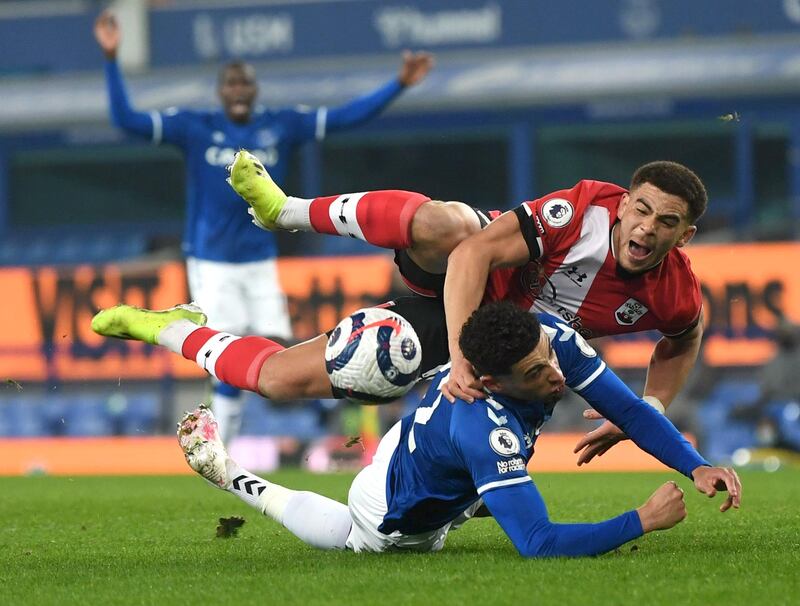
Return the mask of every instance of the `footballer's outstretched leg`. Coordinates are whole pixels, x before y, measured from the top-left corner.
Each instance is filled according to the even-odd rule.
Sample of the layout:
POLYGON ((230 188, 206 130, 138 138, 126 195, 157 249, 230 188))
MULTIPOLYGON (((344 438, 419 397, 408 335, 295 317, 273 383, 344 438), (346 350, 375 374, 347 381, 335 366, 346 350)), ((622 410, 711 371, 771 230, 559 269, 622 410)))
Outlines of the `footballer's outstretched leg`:
POLYGON ((333 396, 331 385, 325 366, 324 354, 327 337, 323 335, 288 348, 267 338, 256 336, 242 337, 204 327, 206 317, 197 307, 184 305, 160 311, 142 309, 127 305, 121 305, 100 311, 92 320, 92 329, 103 336, 138 340, 165 347, 189 360, 193 361, 215 378, 233 387, 257 393, 266 397, 278 400, 320 398, 329 398, 333 396))
POLYGON ((352 522, 347 506, 316 493, 292 490, 268 481, 245 470, 228 456, 218 432, 217 423, 210 409, 201 404, 196 410, 186 413, 178 425, 178 440, 187 462, 192 469, 210 483, 237 496, 249 505, 281 524, 306 543, 322 549, 345 549, 352 522))
POLYGON ((229 184, 251 207, 249 211, 257 225, 265 229, 299 230, 357 238, 383 248, 407 251, 409 256, 424 270, 431 273, 444 273, 448 255, 462 240, 481 229, 481 220, 473 209, 464 203, 435 201, 419 193, 401 190, 383 190, 344 194, 306 199, 288 196, 277 186, 257 158, 245 150, 240 150, 230 168, 229 184))
POLYGON ((137 340, 154 345, 158 344, 158 336, 167 326, 179 320, 183 320, 198 327, 206 325, 207 317, 199 307, 193 304, 181 304, 165 310, 150 310, 123 304, 103 310, 94 316, 91 323, 92 330, 100 335, 124 339, 137 340))

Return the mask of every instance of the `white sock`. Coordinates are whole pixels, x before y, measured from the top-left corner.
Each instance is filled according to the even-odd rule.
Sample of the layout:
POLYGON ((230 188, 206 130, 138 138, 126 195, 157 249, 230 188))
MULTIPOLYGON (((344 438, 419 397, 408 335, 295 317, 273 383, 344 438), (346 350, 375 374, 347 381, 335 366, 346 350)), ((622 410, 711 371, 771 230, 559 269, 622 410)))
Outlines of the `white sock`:
POLYGON ((347 540, 352 526, 352 519, 347 505, 312 492, 294 492, 287 503, 282 522, 284 527, 307 544, 320 549, 345 549, 347 540))
POLYGON ((290 230, 313 231, 310 219, 310 207, 312 200, 288 196, 285 204, 279 213, 276 224, 283 229, 290 230))
POLYGON ((280 523, 301 540, 314 547, 322 549, 345 549, 352 522, 348 507, 344 504, 315 493, 303 491, 295 491, 268 481, 240 468, 235 462, 228 460, 228 471, 232 484, 226 489, 237 496, 249 505, 258 509, 265 515, 280 523))
POLYGON ((240 393, 236 396, 231 396, 218 393, 214 393, 212 398, 211 405, 212 410, 217 421, 219 434, 223 442, 227 447, 230 441, 238 435, 241 427, 242 415, 244 404, 244 394, 240 393))
POLYGON ((281 523, 281 521, 286 504, 293 491, 267 481, 241 468, 230 457, 227 462, 227 473, 231 481, 226 490, 234 494, 249 505, 260 510, 265 515, 281 523))
POLYGON ((197 324, 186 319, 179 319, 169 324, 163 329, 159 333, 157 338, 158 344, 167 348, 175 354, 182 355, 183 344, 190 334, 202 327, 197 324))

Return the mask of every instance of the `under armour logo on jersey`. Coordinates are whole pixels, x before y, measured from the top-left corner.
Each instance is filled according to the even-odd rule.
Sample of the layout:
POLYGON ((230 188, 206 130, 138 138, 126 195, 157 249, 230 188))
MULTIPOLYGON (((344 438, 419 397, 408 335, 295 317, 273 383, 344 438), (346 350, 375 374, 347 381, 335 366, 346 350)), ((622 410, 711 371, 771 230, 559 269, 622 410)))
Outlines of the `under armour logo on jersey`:
POLYGON ((582 286, 582 282, 587 279, 588 275, 580 270, 579 266, 571 266, 566 272, 567 277, 574 283, 579 286, 582 286))
POLYGON ((250 495, 256 496, 256 495, 260 496, 267 486, 257 479, 248 479, 249 476, 245 475, 240 475, 233 480, 232 485, 235 490, 243 491, 250 495))

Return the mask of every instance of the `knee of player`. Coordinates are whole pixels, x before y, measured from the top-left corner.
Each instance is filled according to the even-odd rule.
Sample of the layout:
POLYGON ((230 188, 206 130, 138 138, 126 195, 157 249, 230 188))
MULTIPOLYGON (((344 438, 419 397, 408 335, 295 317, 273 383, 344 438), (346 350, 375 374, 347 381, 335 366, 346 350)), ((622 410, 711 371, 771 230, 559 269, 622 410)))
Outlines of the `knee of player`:
POLYGON ((438 250, 444 254, 448 254, 463 240, 474 233, 480 232, 481 226, 478 217, 472 208, 461 202, 430 201, 420 207, 414 217, 412 224, 412 247, 417 248, 425 247, 438 250))
POLYGON ((296 381, 293 380, 293 374, 282 363, 281 354, 282 352, 278 352, 269 358, 262 366, 259 372, 258 385, 259 394, 268 398, 279 400, 286 399, 291 399, 297 397, 297 388, 296 381))

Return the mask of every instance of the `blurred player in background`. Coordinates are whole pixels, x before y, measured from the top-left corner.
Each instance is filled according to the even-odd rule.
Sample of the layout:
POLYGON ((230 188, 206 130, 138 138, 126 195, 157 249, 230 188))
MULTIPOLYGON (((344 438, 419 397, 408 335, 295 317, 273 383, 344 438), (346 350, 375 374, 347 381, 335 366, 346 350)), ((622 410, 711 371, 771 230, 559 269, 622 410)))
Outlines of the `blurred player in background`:
MULTIPOLYGON (((285 179, 290 154, 297 145, 314 139, 321 140, 329 133, 357 126, 379 114, 406 88, 421 82, 432 68, 432 56, 426 53, 405 53, 398 77, 371 93, 336 108, 265 110, 255 106, 259 88, 252 65, 238 61, 227 64, 219 74, 218 93, 222 108, 215 111, 196 111, 172 109, 162 112, 137 112, 130 104, 116 59, 121 37, 120 27, 112 14, 106 10, 97 18, 94 31, 96 39, 107 60, 105 67, 112 123, 129 133, 178 146, 185 154, 187 170, 187 212, 183 241, 191 297, 201 305, 216 326, 231 332, 266 335, 289 340, 292 334, 286 301, 278 280, 275 258, 277 254, 275 239, 258 231, 241 210, 239 199, 225 183, 225 167, 232 163, 236 150, 250 147, 280 183, 285 179)), ((243 399, 240 389, 215 381, 213 405, 226 443, 239 432, 243 399)))
POLYGON ((179 427, 178 438, 190 466, 208 481, 232 493, 288 529, 306 543, 322 549, 348 549, 358 552, 383 552, 392 550, 433 551, 441 550, 449 531, 469 519, 483 503, 524 557, 538 557, 594 555, 608 551, 651 531, 671 528, 686 517, 683 493, 672 481, 661 486, 643 506, 602 522, 591 524, 556 524, 550 521, 545 504, 526 468, 542 426, 551 416, 567 385, 627 432, 640 447, 693 480, 696 488, 710 497, 725 489, 729 493, 719 510, 740 506, 741 484, 734 470, 710 466, 665 418, 627 388, 577 332, 548 314, 533 315, 505 301, 484 306, 473 313, 460 333, 460 347, 489 392, 481 402, 470 405, 458 398, 453 406, 442 403, 450 368, 443 369, 435 378, 415 412, 398 422, 383 438, 372 462, 353 480, 346 505, 314 493, 291 490, 251 474, 229 458, 217 435, 213 416, 204 406, 185 416, 179 427))

